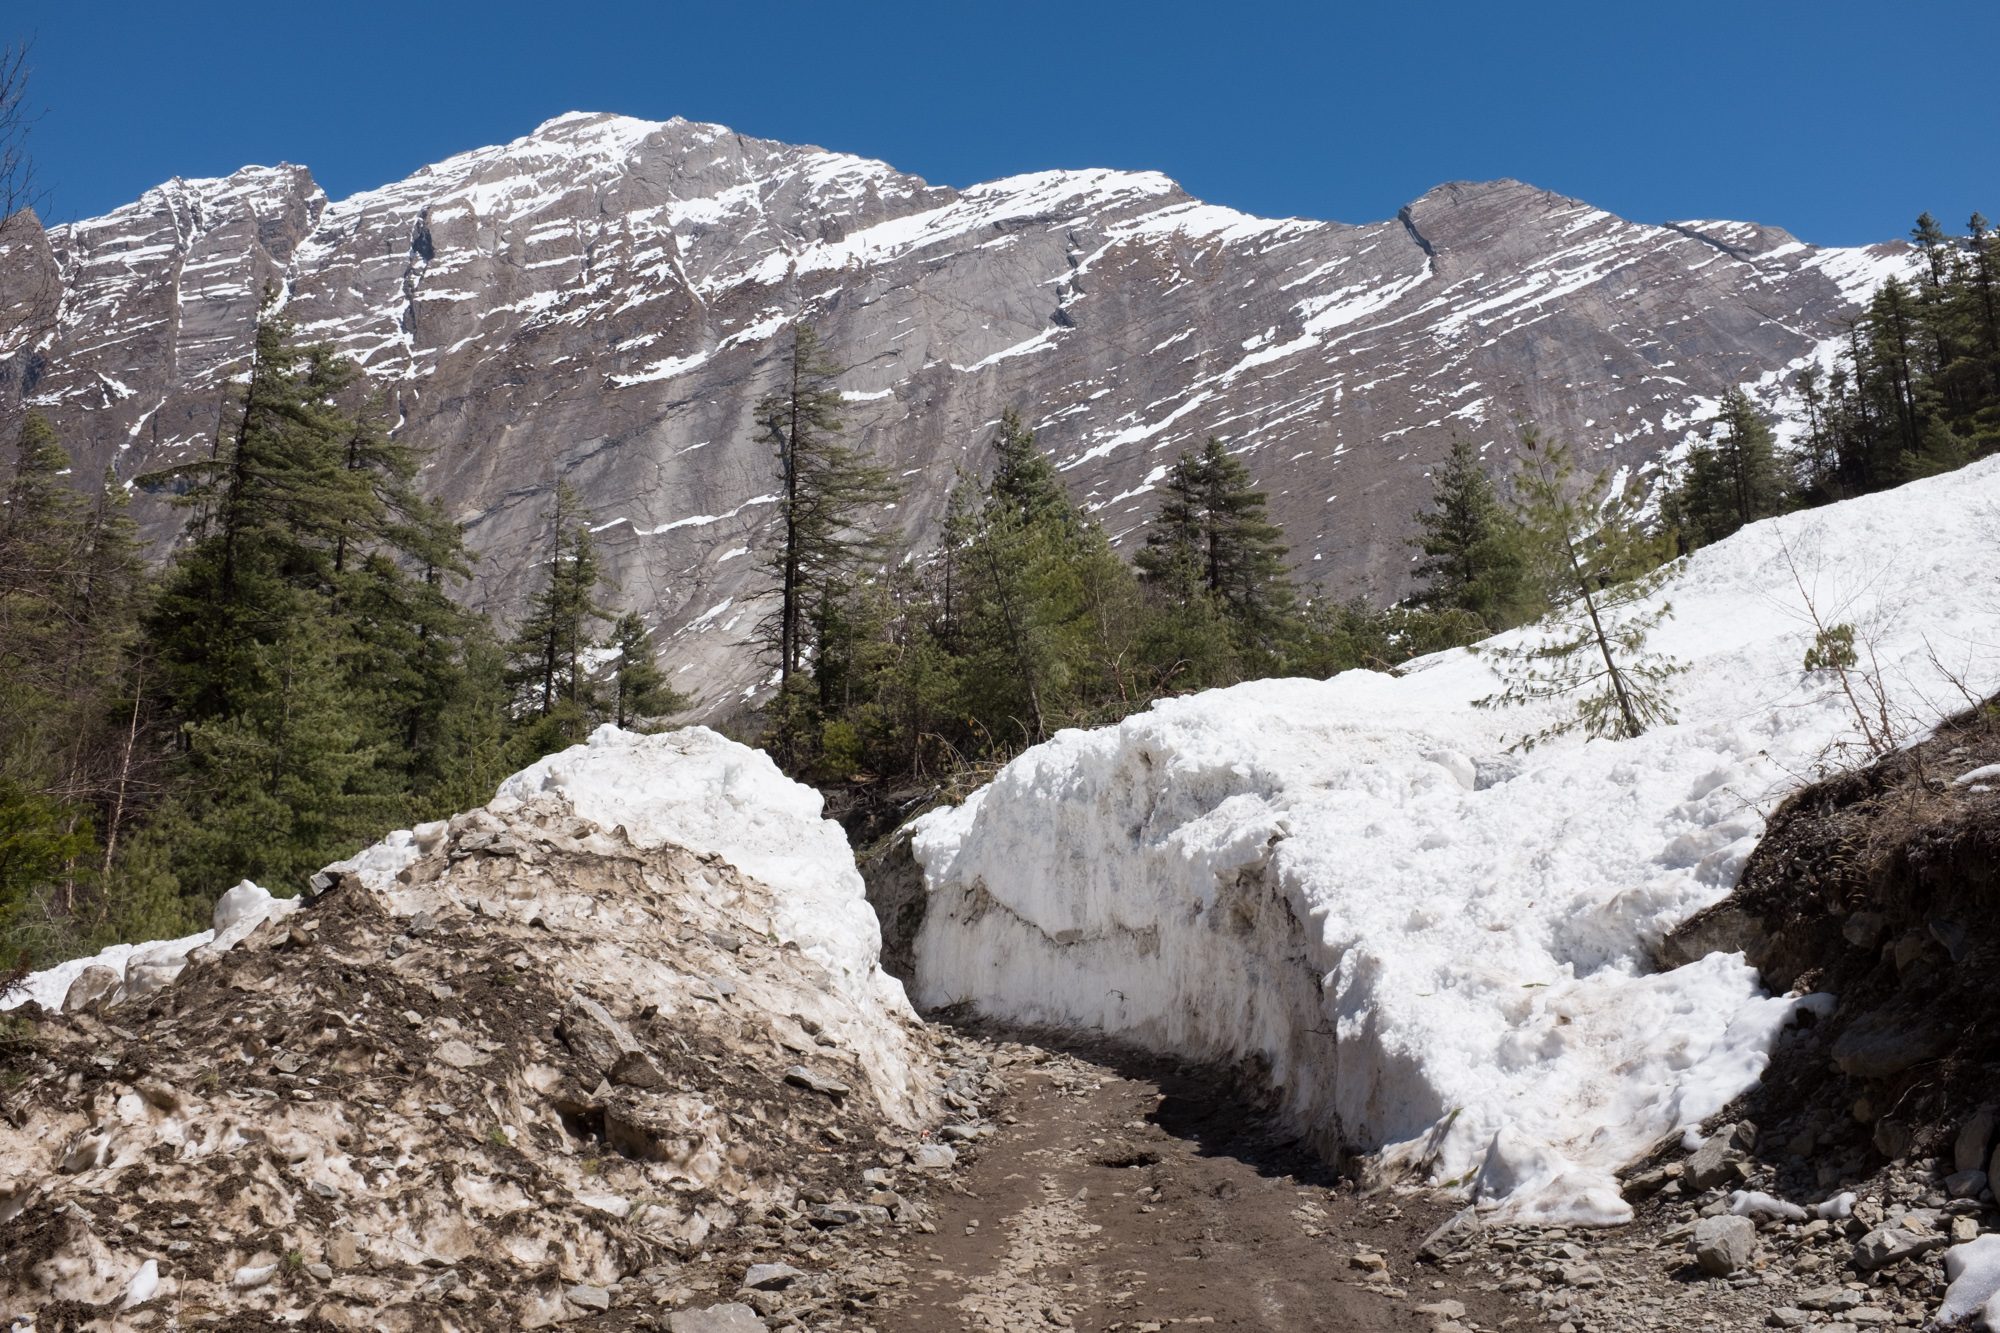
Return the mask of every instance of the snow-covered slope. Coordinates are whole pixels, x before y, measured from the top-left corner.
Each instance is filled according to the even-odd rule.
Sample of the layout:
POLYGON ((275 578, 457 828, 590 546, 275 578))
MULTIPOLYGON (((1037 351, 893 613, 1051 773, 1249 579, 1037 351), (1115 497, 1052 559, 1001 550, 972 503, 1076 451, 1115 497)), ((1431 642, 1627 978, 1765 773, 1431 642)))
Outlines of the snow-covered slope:
POLYGON ((1856 716, 1832 682, 1801 670, 1813 618, 1856 624, 1902 727, 1911 734, 1966 702, 1947 672, 1978 692, 2000 684, 2000 458, 1823 511, 1764 522, 1686 561, 1663 592, 1676 612, 1653 642, 1689 666, 1675 684, 1680 721, 1627 742, 1560 740, 1517 754, 1509 746, 1551 716, 1474 707, 1498 687, 1489 659, 1458 651, 1423 660, 1401 678, 1356 671, 1325 681, 1269 681, 1173 700, 1110 729, 1063 733, 1018 759, 962 806, 926 817, 912 842, 933 896, 917 946, 918 998, 1033 1022, 1089 1025, 1169 1052, 1262 1062, 1289 1115, 1328 1149, 1369 1150, 1520 1216, 1608 1223, 1628 1216, 1611 1173, 1661 1136, 1699 1121, 1755 1080, 1798 1001, 1765 997, 1739 954, 1659 972, 1650 953, 1666 929, 1728 892, 1773 803, 1856 740, 1856 716))

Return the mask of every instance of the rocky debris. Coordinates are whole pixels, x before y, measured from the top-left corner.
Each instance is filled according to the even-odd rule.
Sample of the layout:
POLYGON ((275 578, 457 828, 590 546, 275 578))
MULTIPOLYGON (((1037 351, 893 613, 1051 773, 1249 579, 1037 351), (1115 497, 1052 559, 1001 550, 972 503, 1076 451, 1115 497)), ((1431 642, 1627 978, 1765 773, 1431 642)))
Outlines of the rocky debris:
MULTIPOLYGON (((50 415, 86 478, 114 462, 124 478, 183 462, 206 448, 231 374, 247 356, 263 288, 282 286, 300 323, 362 361, 414 438, 436 450, 435 499, 473 519, 480 603, 503 610, 524 596, 541 506, 511 494, 569 440, 611 441, 568 473, 603 523, 606 571, 627 588, 673 589, 644 610, 715 709, 729 708, 763 674, 736 635, 706 631, 705 611, 756 596, 753 561, 718 561, 762 523, 767 460, 744 420, 772 382, 790 311, 819 309, 828 356, 847 367, 848 421, 884 465, 913 478, 898 512, 919 540, 935 534, 957 464, 986 432, 995 404, 1021 404, 1081 498, 1096 498, 1109 531, 1129 530, 1151 509, 1154 460, 1222 434, 1261 472, 1295 555, 1336 593, 1405 591, 1409 523, 1454 432, 1505 443, 1521 419, 1634 468, 1679 442, 1697 402, 1783 371, 1831 337, 1894 252, 1823 251, 1754 224, 1639 225, 1516 181, 1441 185, 1391 217, 1364 225, 1250 218, 1200 204, 1157 173, 1048 171, 953 191, 859 158, 733 134, 722 126, 573 114, 348 199, 330 202, 303 168, 247 168, 223 180, 168 182, 109 215, 51 229, 34 262, 0 273, 0 308, 47 289, 61 298, 0 348, 0 435, 12 438, 24 396, 50 415)), ((164 541, 181 514, 142 489, 135 509, 150 537, 164 541)))
POLYGON ((14 1012, 0 1056, 10 1093, 0 1123, 0 1316, 64 1310, 62 1328, 87 1329, 204 1307, 256 1322, 336 1329, 529 1329, 599 1318, 726 1333, 766 1326, 860 1327, 872 1298, 894 1281, 897 1238, 934 1232, 929 1191, 950 1186, 933 1137, 948 1104, 954 1125, 989 1101, 997 1084, 979 1048, 865 999, 772 929, 771 891, 714 855, 644 847, 577 817, 557 795, 497 801, 414 843, 399 873, 339 873, 310 905, 257 918, 229 948, 197 950, 157 989, 123 987, 56 1015, 30 1005, 14 1012), (812 1049, 817 1089, 787 1078, 800 1047, 812 1049), (878 1088, 879 1068, 912 1069, 919 1083, 878 1088))

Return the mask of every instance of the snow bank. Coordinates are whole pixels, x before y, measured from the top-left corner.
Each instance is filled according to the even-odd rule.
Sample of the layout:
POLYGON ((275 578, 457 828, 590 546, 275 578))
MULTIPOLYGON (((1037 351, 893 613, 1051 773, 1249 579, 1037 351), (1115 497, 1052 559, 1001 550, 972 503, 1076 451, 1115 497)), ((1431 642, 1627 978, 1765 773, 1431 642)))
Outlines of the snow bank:
POLYGON ((1826 621, 1855 623, 1911 733, 1964 702, 1939 662, 1983 692, 2000 685, 2000 458, 1882 495, 1757 525, 1691 558, 1663 591, 1676 610, 1653 643, 1690 666, 1674 687, 1681 720, 1630 742, 1559 740, 1518 755, 1508 747, 1556 712, 1473 708, 1498 687, 1489 663, 1463 651, 1422 660, 1400 678, 1354 671, 1327 681, 1265 681, 1170 701, 1107 730, 1062 733, 1016 760, 962 806, 925 817, 912 842, 933 897, 917 946, 917 997, 1029 1022, 1085 1025, 1200 1059, 1261 1061, 1290 1118, 1327 1150, 1368 1149, 1522 1218, 1609 1223, 1629 1217, 1612 1172, 1663 1135, 1701 1120, 1757 1079, 1796 1001, 1766 998, 1741 955, 1716 955, 1662 974, 1650 952, 1667 929, 1729 892, 1775 801, 1841 755, 1857 729, 1846 699, 1801 664, 1813 636, 1803 588, 1826 621))
POLYGON ((673 842, 698 853, 715 853, 773 889, 777 902, 776 930, 834 973, 852 993, 873 997, 901 1013, 909 1008, 900 984, 879 969, 880 930, 845 835, 837 823, 824 819, 820 793, 786 777, 768 756, 699 726, 656 735, 637 735, 606 724, 582 744, 544 758, 502 783, 498 798, 524 800, 544 790, 564 795, 578 814, 608 829, 622 826, 635 844, 646 848, 673 842))

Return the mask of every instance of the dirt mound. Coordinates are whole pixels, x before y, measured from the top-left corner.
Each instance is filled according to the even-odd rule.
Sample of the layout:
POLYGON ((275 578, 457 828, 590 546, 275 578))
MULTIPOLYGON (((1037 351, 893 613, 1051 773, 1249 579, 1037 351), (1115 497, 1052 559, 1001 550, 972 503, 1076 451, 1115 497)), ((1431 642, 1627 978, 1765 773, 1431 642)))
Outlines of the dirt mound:
MULTIPOLYGON (((665 1326, 669 1312, 733 1296, 757 1256, 819 1254, 820 1238, 926 1226, 916 1151, 942 1110, 940 1039, 909 1016, 866 1003, 774 930, 772 893, 722 860, 672 847, 641 849, 546 795, 457 818, 392 882, 347 873, 304 909, 268 920, 232 950, 196 956, 167 987, 54 1015, 31 1005, 8 1015, 0 1055, 0 1314, 34 1315, 39 1330, 128 1327, 456 1329, 665 1326)), ((799 1274, 785 1303, 802 1317, 839 1299, 799 1274)))
POLYGON ((1760 1123, 1779 1129, 1800 1118, 1818 1140, 1846 1139, 1860 1125, 1881 1159, 1954 1153, 1957 1134, 1982 1104, 2000 1098, 2000 772, 1980 776, 1981 769, 2000 764, 2000 705, 1989 704, 1950 721, 1931 740, 1800 791, 1776 812, 1733 897, 1682 926, 1669 946, 1687 954, 1710 947, 1743 948, 1772 991, 1830 992, 1838 1001, 1810 1041, 1782 1047, 1753 1101, 1760 1123))

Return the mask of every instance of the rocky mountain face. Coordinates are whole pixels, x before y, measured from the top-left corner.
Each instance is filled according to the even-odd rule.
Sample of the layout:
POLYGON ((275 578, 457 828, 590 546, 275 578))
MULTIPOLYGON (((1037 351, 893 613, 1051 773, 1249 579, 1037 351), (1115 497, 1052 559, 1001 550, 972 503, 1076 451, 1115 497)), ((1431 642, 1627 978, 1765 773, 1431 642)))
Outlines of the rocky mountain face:
MULTIPOLYGON (((1853 305, 1902 260, 1899 246, 1816 250, 1773 228, 1717 221, 1645 226, 1514 181, 1442 186, 1374 225, 1257 218, 1199 202, 1157 173, 1052 170, 953 191, 854 156, 747 138, 715 125, 571 113, 510 144, 461 154, 394 184, 331 202, 301 167, 247 168, 224 180, 172 181, 105 217, 13 236, 0 264, 0 429, 30 405, 53 417, 89 477, 109 464, 126 480, 209 447, 268 283, 303 329, 359 360, 399 430, 435 448, 428 476, 484 553, 474 599, 504 614, 528 592, 553 482, 567 478, 592 506, 621 594, 672 641, 668 655, 711 713, 757 685, 759 669, 745 642, 761 585, 757 553, 773 490, 771 457, 753 422, 755 401, 775 382, 789 322, 810 317, 845 373, 849 429, 902 475, 907 490, 892 517, 921 543, 932 531, 957 468, 975 465, 1002 409, 1019 408, 1112 533, 1131 533, 1176 453, 1220 434, 1272 491, 1302 576, 1334 593, 1395 597, 1407 587, 1409 517, 1426 495, 1425 469, 1457 433, 1502 450, 1521 421, 1566 435, 1607 466, 1644 466, 1678 444, 1725 388, 1780 385, 1788 371, 1826 353, 1853 305)), ((156 539, 172 535, 175 513, 155 496, 140 508, 156 539)))

